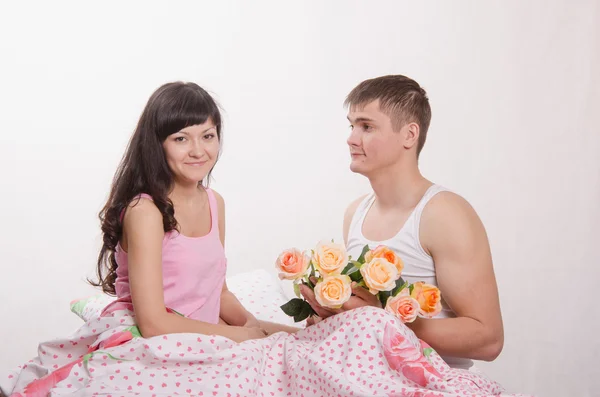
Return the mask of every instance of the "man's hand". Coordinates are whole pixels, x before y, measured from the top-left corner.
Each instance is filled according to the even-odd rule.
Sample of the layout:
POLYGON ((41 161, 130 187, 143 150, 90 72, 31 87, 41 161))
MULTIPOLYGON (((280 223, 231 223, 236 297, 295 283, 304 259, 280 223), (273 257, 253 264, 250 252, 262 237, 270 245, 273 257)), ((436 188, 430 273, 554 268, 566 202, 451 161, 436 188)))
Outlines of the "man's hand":
POLYGON ((356 282, 352 282, 352 291, 353 295, 343 306, 343 310, 350 310, 361 307, 366 306, 371 306, 379 308, 382 308, 381 302, 379 300, 376 295, 371 294, 366 288, 358 286, 356 282))
MULTIPOLYGON (((304 284, 300 285, 300 291, 303 296, 320 318, 325 319, 335 314, 365 306, 372 306, 381 308, 381 304, 377 297, 373 295, 366 289, 357 285, 356 282, 352 282, 352 288, 353 296, 339 309, 331 309, 320 306, 315 297, 314 291, 304 284)), ((312 325, 320 321, 310 317, 307 322, 307 325, 312 325)), ((310 279, 314 284, 317 280, 310 279)))

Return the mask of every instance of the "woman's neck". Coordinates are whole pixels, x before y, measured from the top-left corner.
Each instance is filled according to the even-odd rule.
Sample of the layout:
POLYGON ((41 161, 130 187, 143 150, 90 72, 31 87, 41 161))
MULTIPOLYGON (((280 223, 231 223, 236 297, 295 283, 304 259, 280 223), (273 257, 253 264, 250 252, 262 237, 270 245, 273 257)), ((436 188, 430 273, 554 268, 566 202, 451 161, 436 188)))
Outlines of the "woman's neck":
POLYGON ((169 194, 169 197, 173 203, 178 202, 182 204, 190 204, 198 199, 198 195, 203 193, 204 189, 201 187, 199 183, 188 183, 184 184, 177 182, 175 182, 169 194))

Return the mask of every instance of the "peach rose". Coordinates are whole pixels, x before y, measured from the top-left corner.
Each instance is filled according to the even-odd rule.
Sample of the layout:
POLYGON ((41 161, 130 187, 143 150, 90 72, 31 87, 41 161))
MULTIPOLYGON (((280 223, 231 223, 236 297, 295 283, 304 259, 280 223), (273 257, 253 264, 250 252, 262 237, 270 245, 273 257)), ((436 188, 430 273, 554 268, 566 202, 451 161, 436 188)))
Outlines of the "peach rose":
POLYGON ((373 250, 368 251, 365 255, 365 261, 366 263, 370 262, 373 258, 383 258, 396 266, 399 276, 402 271, 404 267, 404 264, 402 260, 394 251, 383 245, 379 245, 373 250))
POLYGON ((390 291, 395 288, 395 283, 399 276, 397 268, 394 265, 383 258, 373 258, 371 261, 361 266, 360 271, 364 281, 370 292, 374 295, 381 291, 390 291))
POLYGON ((295 248, 283 251, 276 260, 276 268, 279 273, 279 278, 282 279, 293 280, 301 278, 306 275, 310 262, 310 257, 299 250, 295 248))
POLYGON ((331 308, 340 308, 351 296, 352 292, 351 283, 352 281, 348 275, 334 275, 332 276, 328 276, 316 283, 314 290, 315 296, 317 301, 321 306, 331 308))
POLYGON ((326 242, 319 242, 313 254, 312 259, 314 265, 319 272, 323 277, 331 275, 339 275, 349 262, 349 258, 344 245, 326 242))
POLYGON ((428 318, 432 318, 439 314, 442 310, 441 299, 441 292, 437 287, 423 282, 417 282, 413 284, 413 289, 410 295, 419 303, 420 307, 419 315, 428 318))
POLYGON ((419 302, 409 295, 408 288, 404 288, 398 295, 389 298, 386 304, 385 310, 399 318, 404 323, 412 323, 416 319, 420 309, 419 302))

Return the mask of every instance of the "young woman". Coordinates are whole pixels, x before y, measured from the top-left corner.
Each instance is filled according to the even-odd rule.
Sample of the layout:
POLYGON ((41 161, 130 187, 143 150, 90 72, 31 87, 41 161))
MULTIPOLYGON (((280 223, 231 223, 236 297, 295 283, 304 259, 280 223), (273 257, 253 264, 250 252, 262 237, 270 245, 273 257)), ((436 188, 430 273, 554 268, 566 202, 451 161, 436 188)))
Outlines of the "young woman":
POLYGON ((100 334, 97 326, 86 324, 71 338, 39 344, 40 355, 22 367, 20 383, 27 385, 24 395, 44 395, 68 375, 73 367, 87 363, 97 349, 117 346, 127 341, 122 335, 137 336, 143 339, 170 334, 190 334, 219 335, 238 343, 252 339, 259 339, 280 331, 296 332, 297 328, 259 321, 242 306, 226 286, 225 227, 225 207, 223 198, 208 187, 209 178, 220 154, 222 135, 221 114, 215 101, 203 88, 193 83, 174 82, 163 85, 154 92, 147 103, 115 176, 109 198, 101 213, 103 243, 98 260, 98 280, 90 282, 117 299, 104 309, 98 321, 113 318, 113 324, 107 324, 100 334), (116 311, 134 320, 132 324, 114 321, 116 311), (34 379, 28 373, 32 370, 36 373, 34 379), (54 347, 58 348, 57 354, 50 352, 54 347))
MULTIPOLYGON (((129 146, 115 177, 109 199, 101 214, 104 241, 98 261, 98 274, 100 281, 94 284, 102 287, 105 293, 117 295, 118 300, 105 310, 112 310, 116 307, 129 307, 135 312, 136 322, 143 337, 174 333, 194 333, 222 335, 237 342, 264 337, 267 333, 253 315, 244 308, 226 286, 226 259, 224 251, 225 229, 224 199, 216 192, 208 188, 209 177, 219 157, 222 135, 222 124, 219 108, 211 96, 197 84, 176 82, 163 85, 150 98, 142 114, 129 146)), ((273 324, 266 326, 273 332, 273 324)))

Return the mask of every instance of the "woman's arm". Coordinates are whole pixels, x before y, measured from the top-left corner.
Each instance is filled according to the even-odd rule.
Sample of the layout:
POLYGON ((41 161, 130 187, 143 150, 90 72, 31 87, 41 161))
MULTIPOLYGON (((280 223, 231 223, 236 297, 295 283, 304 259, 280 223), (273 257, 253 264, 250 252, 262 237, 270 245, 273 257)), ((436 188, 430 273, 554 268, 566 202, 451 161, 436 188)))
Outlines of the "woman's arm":
POLYGON ((220 313, 221 319, 224 323, 235 326, 252 327, 257 327, 262 329, 269 335, 280 332, 294 333, 302 329, 281 324, 259 320, 247 310, 243 306, 231 291, 228 290, 225 283, 221 297, 221 311, 220 313))
POLYGON ((302 328, 295 327, 289 326, 282 324, 276 323, 260 320, 258 320, 261 329, 262 329, 269 335, 279 332, 294 333, 301 330, 302 328))
POLYGON ((233 293, 227 289, 226 281, 225 281, 221 295, 221 299, 220 318, 226 323, 233 326, 260 327, 258 320, 248 311, 244 307, 233 293))
POLYGON ((164 237, 162 217, 161 213, 151 200, 142 199, 134 206, 130 206, 125 214, 123 248, 128 251, 129 277, 133 305, 136 315, 136 321, 142 335, 148 337, 172 333, 197 333, 211 335, 221 335, 238 342, 250 339, 264 337, 263 333, 256 328, 248 328, 202 322, 190 319, 167 312, 164 299, 162 272, 162 242, 164 237))

